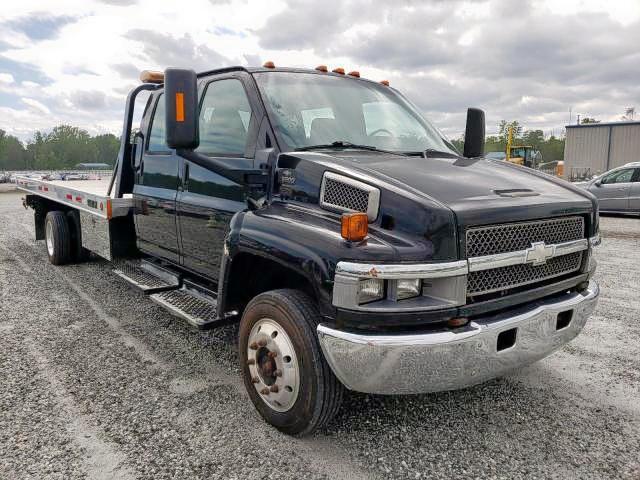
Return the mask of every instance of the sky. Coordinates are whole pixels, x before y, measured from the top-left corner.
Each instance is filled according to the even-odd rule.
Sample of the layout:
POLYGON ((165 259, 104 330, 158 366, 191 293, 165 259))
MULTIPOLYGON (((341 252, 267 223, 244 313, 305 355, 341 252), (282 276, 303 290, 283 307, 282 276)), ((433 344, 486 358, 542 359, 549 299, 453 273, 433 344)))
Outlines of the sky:
POLYGON ((188 67, 199 71, 232 65, 258 66, 269 59, 279 66, 312 68, 320 64, 360 71, 361 76, 376 80, 387 79, 413 101, 428 119, 452 139, 463 134, 467 106, 485 109, 488 134, 495 133, 500 120, 517 120, 527 129, 542 129, 545 134, 561 134, 565 125, 580 115, 607 121, 618 121, 628 107, 635 107, 640 117, 640 0, 419 0, 260 0, 19 0, 4 3, 0 12, 0 128, 27 142, 36 130, 46 131, 62 123, 82 127, 91 133, 120 132, 126 93, 137 84, 140 70, 188 67))

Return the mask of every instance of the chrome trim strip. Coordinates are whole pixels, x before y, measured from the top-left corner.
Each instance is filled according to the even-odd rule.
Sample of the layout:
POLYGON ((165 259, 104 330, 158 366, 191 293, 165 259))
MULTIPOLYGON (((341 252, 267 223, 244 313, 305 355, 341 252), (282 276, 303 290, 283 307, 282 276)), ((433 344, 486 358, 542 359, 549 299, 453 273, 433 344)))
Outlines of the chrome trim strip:
MULTIPOLYGON (((528 259, 532 249, 527 249, 518 251, 468 258, 469 272, 473 272, 515 265, 531 263, 537 263, 528 259)), ((547 258, 551 258, 565 255, 589 249, 589 242, 586 238, 578 240, 549 245, 544 247, 552 250, 547 258)))
POLYGON ((435 263, 417 264, 370 264, 342 261, 338 262, 336 269, 336 274, 344 276, 360 278, 401 279, 426 278, 438 278, 465 275, 469 272, 466 259, 461 261, 435 263))
POLYGON ((598 300, 599 290, 598 284, 591 280, 586 291, 568 293, 537 301, 496 314, 476 318, 465 327, 413 334, 359 334, 338 330, 325 324, 319 324, 317 332, 324 355, 336 377, 349 389, 361 392, 380 394, 407 394, 433 392, 457 389, 475 385, 530 364, 548 355, 570 341, 582 331, 598 300), (499 333, 515 329, 515 343, 504 350, 497 351, 497 341, 499 333), (561 312, 568 316, 568 324, 558 329, 558 316, 561 312))
POLYGON ((343 175, 328 171, 326 171, 323 176, 321 184, 320 195, 320 205, 331 210, 335 210, 345 212, 352 212, 354 211, 343 206, 330 203, 324 201, 326 179, 328 179, 354 187, 368 192, 369 195, 367 207, 367 215, 370 222, 374 222, 378 215, 380 199, 380 190, 372 185, 363 182, 343 175))

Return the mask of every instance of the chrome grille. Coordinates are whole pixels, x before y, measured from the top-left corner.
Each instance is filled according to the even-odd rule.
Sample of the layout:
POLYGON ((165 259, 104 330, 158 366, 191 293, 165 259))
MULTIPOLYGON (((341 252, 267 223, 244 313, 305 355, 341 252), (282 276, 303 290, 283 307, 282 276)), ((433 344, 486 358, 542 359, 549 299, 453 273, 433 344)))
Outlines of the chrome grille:
MULTIPOLYGON (((466 249, 468 258, 478 257, 528 249, 536 242, 544 242, 548 245, 584 239, 584 217, 574 216, 551 219, 489 226, 469 229, 466 234, 466 249)), ((576 252, 550 259, 543 265, 521 264, 468 273, 467 296, 477 296, 537 283, 550 279, 579 271, 582 263, 583 252, 576 252)))
POLYGON ((571 273, 579 270, 582 262, 582 251, 549 259, 545 264, 537 266, 529 264, 522 264, 475 272, 471 272, 468 277, 467 292, 469 296, 492 293, 508 288, 513 288, 549 279, 571 273))
POLYGON ((575 240, 584 238, 584 217, 575 216, 554 219, 498 225, 468 229, 466 236, 466 244, 467 258, 523 250, 530 247, 533 242, 540 242, 544 241, 547 245, 575 240))
POLYGON ((325 204, 341 207, 345 209, 361 212, 367 212, 369 200, 369 192, 365 190, 356 187, 330 178, 326 178, 325 183, 324 194, 322 200, 325 204))

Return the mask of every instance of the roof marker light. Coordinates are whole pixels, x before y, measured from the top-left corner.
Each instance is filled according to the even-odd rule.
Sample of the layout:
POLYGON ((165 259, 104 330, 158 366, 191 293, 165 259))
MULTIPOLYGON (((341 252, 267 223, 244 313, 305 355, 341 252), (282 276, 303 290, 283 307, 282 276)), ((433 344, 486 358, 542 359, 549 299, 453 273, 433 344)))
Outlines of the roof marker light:
POLYGON ((389 86, 390 84, 388 80, 381 80, 380 83, 386 86, 389 86))
POLYGON ((275 65, 273 61, 266 61, 263 65, 264 68, 268 68, 271 69, 275 68, 275 65))
POLYGON ((140 81, 144 83, 154 83, 159 84, 164 82, 164 73, 157 71, 143 70, 140 75, 140 81))
POLYGON ((352 71, 347 74, 350 76, 354 76, 352 77, 360 78, 360 74, 359 71, 352 71))
POLYGON ((344 68, 341 67, 337 67, 333 69, 332 72, 335 73, 343 75, 345 74, 345 72, 344 68))
POLYGON ((321 72, 328 72, 328 67, 325 65, 319 65, 314 69, 321 72))

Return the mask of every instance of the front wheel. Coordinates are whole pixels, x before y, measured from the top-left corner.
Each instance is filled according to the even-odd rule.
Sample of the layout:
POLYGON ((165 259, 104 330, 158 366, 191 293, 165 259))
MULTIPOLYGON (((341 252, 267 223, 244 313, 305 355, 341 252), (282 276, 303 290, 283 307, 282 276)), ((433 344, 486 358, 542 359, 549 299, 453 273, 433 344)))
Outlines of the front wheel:
POLYGON ((255 407, 266 421, 285 433, 295 435, 306 435, 323 426, 335 415, 342 401, 343 387, 336 378, 322 355, 316 331, 319 314, 312 300, 305 294, 296 290, 283 289, 264 293, 254 298, 247 307, 241 320, 239 339, 239 353, 245 386, 255 407))

